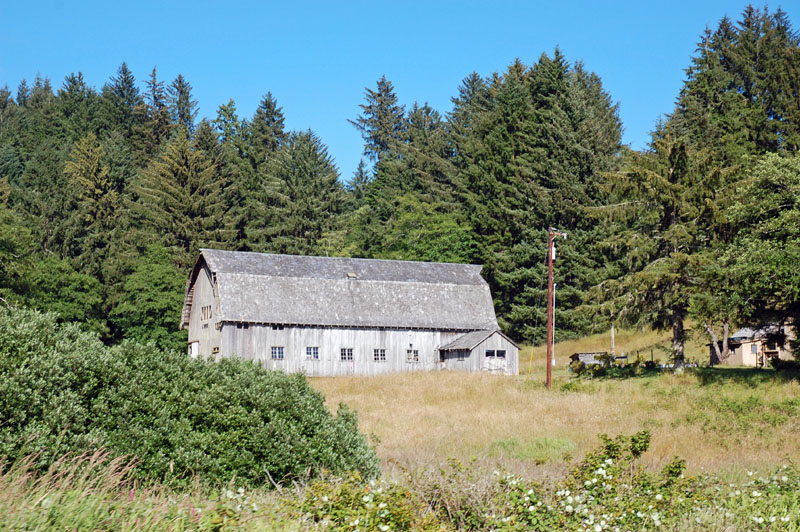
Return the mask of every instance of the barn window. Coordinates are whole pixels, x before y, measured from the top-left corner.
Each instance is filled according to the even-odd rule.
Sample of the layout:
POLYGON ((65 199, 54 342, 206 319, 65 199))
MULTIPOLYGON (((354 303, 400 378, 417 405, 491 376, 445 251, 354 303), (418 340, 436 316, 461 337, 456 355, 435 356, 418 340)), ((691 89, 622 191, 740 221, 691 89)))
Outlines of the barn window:
POLYGON ((313 346, 308 346, 310 347, 306 347, 306 359, 313 360, 318 360, 319 358, 319 347, 313 346))
POLYGON ((205 306, 201 307, 201 319, 204 320, 209 320, 212 316, 212 308, 209 304, 209 306, 205 306))
POLYGON ((218 347, 213 347, 212 352, 214 354, 218 354, 220 350, 221 349, 217 346, 218 347))
POLYGON ((284 347, 282 346, 272 346, 271 349, 271 358, 276 360, 280 360, 284 359, 284 347))
POLYGON ((418 363, 419 361, 419 350, 417 349, 408 349, 407 352, 407 362, 412 363, 418 363))
POLYGON ((342 362, 343 361, 353 361, 353 348, 341 348, 340 354, 342 362))
POLYGON ((464 361, 466 357, 467 352, 468 351, 459 349, 458 351, 457 349, 457 360, 460 361, 464 361))
POLYGON ((495 351, 493 350, 486 350, 486 357, 489 358, 494 358, 495 356, 495 351))
POLYGON ((756 343, 752 343, 751 346, 751 352, 752 354, 756 354, 757 352, 757 345, 756 343))
POLYGON ((384 349, 374 349, 373 354, 375 363, 376 362, 386 362, 386 350, 384 349))
POLYGON ((499 358, 505 358, 506 356, 506 351, 504 350, 496 350, 496 357, 499 358))

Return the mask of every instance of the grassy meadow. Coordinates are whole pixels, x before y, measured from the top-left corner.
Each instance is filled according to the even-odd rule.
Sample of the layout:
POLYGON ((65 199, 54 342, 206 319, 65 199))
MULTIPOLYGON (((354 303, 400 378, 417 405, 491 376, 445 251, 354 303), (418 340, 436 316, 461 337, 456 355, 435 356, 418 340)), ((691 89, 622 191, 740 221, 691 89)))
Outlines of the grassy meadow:
MULTIPOLYGON (((629 378, 576 378, 567 371, 567 357, 571 352, 607 349, 605 335, 557 344, 553 389, 544 389, 544 349, 522 349, 521 376, 423 372, 373 377, 312 378, 310 384, 324 394, 331 410, 343 402, 358 412, 360 429, 374 438, 384 473, 382 481, 367 483, 358 478, 315 481, 278 489, 243 490, 234 482, 225 486, 190 485, 180 489, 139 482, 127 475, 136 464, 99 453, 60 460, 46 475, 36 474, 25 461, 0 464, 0 528, 12 530, 342 530, 614 530, 800 530, 800 475, 793 464, 800 451, 800 381, 796 376, 747 368, 691 369, 678 376, 664 370, 629 378), (639 458, 623 451, 637 439, 622 439, 616 445, 601 444, 599 434, 630 435, 649 430, 649 449, 639 458)), ((665 340, 658 334, 623 331, 617 337, 617 352, 647 352, 665 340)), ((688 357, 701 358, 703 345, 690 346, 688 357)))
POLYGON ((630 434, 647 428, 652 434, 651 451, 642 458, 649 467, 659 468, 677 455, 685 459, 690 472, 739 472, 746 469, 762 470, 785 463, 800 455, 800 411, 800 383, 769 370, 734 368, 689 370, 678 376, 665 371, 627 379, 577 379, 569 375, 564 362, 558 358, 551 391, 544 387, 544 364, 535 364, 532 373, 515 378, 480 374, 420 373, 362 378, 312 378, 312 385, 324 393, 331 408, 342 401, 358 411, 361 430, 379 438, 378 451, 387 473, 397 466, 410 469, 437 465, 452 457, 465 461, 475 458, 487 465, 497 463, 536 477, 561 473, 570 459, 579 457, 598 444, 598 434, 630 434))

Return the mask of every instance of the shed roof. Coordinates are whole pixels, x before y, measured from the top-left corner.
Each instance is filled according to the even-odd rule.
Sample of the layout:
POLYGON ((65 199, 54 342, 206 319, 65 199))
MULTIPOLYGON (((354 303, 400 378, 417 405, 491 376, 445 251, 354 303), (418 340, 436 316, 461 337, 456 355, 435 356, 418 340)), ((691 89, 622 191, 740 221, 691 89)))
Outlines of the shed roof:
POLYGON ((216 278, 220 304, 219 315, 223 321, 304 325, 449 329, 454 330, 497 329, 497 322, 488 285, 480 275, 481 266, 473 265, 384 260, 298 256, 226 251, 203 249, 190 277, 185 301, 184 316, 188 316, 191 286, 204 264, 216 278))
POLYGON ((439 348, 444 351, 461 350, 471 350, 485 340, 494 334, 498 334, 502 336, 517 348, 518 346, 514 341, 509 338, 498 329, 493 329, 491 330, 479 330, 470 332, 460 336, 451 342, 439 348))

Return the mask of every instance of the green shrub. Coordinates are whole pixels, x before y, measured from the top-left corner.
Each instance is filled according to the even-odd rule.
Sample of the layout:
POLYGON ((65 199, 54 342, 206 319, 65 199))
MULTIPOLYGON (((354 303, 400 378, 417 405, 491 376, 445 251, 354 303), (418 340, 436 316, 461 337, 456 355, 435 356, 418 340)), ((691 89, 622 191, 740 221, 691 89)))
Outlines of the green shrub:
POLYGON ((94 336, 68 324, 57 324, 54 316, 26 310, 0 310, 0 455, 12 459, 37 452, 37 467, 42 470, 63 454, 105 447, 113 456, 130 455, 138 461, 138 475, 170 484, 179 484, 194 476, 209 483, 223 483, 233 479, 244 485, 284 483, 313 476, 325 470, 341 474, 355 469, 370 479, 378 474, 380 463, 358 428, 355 414, 342 405, 334 418, 325 407, 322 395, 312 389, 303 376, 268 371, 250 362, 230 359, 215 363, 190 359, 186 354, 128 342, 109 349, 94 336))

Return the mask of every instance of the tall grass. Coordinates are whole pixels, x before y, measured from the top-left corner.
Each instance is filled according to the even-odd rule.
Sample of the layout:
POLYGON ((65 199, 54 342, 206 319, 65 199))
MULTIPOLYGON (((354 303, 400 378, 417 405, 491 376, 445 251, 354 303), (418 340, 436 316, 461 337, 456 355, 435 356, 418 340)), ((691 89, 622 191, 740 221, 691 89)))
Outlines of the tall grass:
POLYGON ((136 463, 120 458, 111 458, 105 451, 57 459, 44 474, 37 474, 34 465, 37 456, 31 455, 12 463, 0 462, 0 530, 57 530, 162 531, 219 530, 249 521, 248 530, 282 530, 288 523, 281 524, 276 515, 275 496, 268 492, 257 492, 257 500, 251 496, 245 497, 242 491, 226 490, 222 493, 209 492, 198 484, 181 492, 153 484, 142 485, 134 481, 131 475, 136 463))
POLYGON ((543 456, 525 458, 526 452, 497 452, 510 445, 517 449, 533 449, 541 441, 557 441, 576 458, 597 444, 597 434, 631 433, 647 428, 653 433, 651 450, 644 463, 652 468, 661 467, 676 455, 686 458, 690 472, 748 468, 763 469, 779 465, 800 452, 800 440, 796 436, 800 428, 800 386, 796 380, 782 380, 773 370, 697 370, 678 375, 666 373, 621 380, 587 380, 571 378, 563 364, 556 367, 552 390, 545 390, 543 368, 534 368, 534 374, 516 378, 479 374, 450 373, 419 373, 360 378, 316 378, 310 382, 325 395, 330 406, 342 401, 358 410, 361 430, 379 438, 378 452, 384 464, 384 470, 391 472, 394 463, 412 469, 441 463, 449 458, 499 461, 513 470, 546 475, 559 474, 566 464, 559 453, 542 453, 548 463, 538 468, 543 456))

